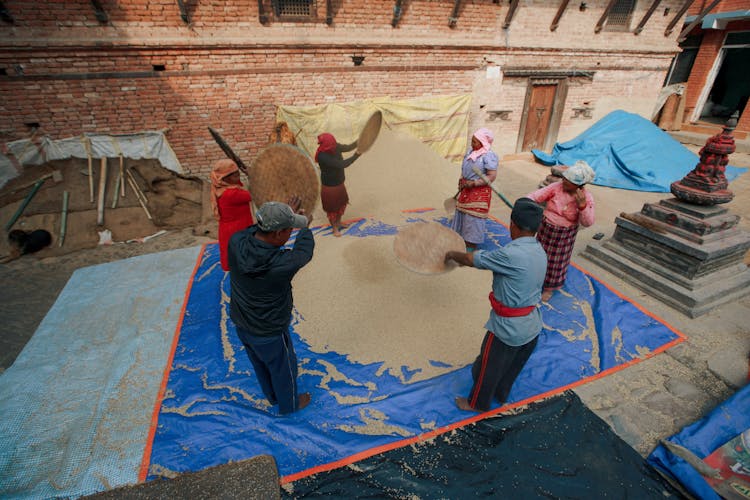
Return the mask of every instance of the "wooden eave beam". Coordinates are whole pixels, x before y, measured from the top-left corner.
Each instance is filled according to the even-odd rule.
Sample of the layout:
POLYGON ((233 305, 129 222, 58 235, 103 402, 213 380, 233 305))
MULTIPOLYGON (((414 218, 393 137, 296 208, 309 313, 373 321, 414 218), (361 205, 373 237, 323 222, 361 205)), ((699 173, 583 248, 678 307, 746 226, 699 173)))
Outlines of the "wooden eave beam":
POLYGON ((453 28, 456 26, 458 19, 461 1, 462 0, 454 0, 454 4, 451 16, 449 19, 448 27, 453 28))
POLYGON ((695 0, 686 0, 683 5, 670 22, 665 30, 664 35, 665 37, 671 34, 675 26, 692 4, 695 0))
POLYGON ((258 12, 259 22, 263 25, 267 25, 269 21, 269 18, 265 10, 263 0, 258 0, 258 12))
POLYGON ((517 9, 519 4, 519 0, 511 0, 508 12, 506 15, 502 28, 507 29, 509 28, 515 13, 517 9))
POLYGON ((681 31, 677 39, 678 43, 684 41, 688 34, 694 27, 702 22, 705 17, 721 0, 715 0, 699 14, 698 17, 681 31))
POLYGON ((180 16, 183 21, 188 25, 190 21, 188 13, 183 0, 177 0, 177 2, 180 12, 180 16))
POLYGON ((6 7, 3 2, 0 1, 0 19, 1 19, 5 22, 10 24, 14 24, 16 22, 15 21, 9 10, 6 7))
POLYGON ((96 19, 101 23, 107 23, 109 20, 108 16, 106 12, 99 1, 100 0, 91 0, 91 3, 94 9, 96 19))
POLYGON ((652 15, 662 0, 654 0, 648 10, 635 29, 633 34, 638 35, 642 31, 645 25, 652 15))
POLYGON ((393 11, 393 15, 392 19, 391 24, 394 29, 398 24, 401 18, 402 12, 402 0, 396 0, 394 6, 393 11))
POLYGON ((610 0, 605 9, 602 15, 599 19, 596 25, 595 29, 595 33, 599 33, 602 29, 612 9, 617 2, 617 0, 610 0))
POLYGON ((569 3, 569 0, 562 0, 559 7, 557 12, 550 26, 550 31, 554 31, 558 28, 560 20, 569 3))

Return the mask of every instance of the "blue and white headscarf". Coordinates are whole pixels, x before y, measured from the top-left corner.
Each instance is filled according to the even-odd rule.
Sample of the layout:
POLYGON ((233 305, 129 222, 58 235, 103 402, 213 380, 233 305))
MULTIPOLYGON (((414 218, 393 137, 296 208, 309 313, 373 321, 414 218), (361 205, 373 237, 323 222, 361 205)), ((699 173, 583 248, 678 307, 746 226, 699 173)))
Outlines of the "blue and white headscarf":
POLYGON ((592 182, 595 178, 595 172, 585 161, 577 160, 574 165, 565 170, 562 174, 563 177, 572 183, 580 186, 592 182))

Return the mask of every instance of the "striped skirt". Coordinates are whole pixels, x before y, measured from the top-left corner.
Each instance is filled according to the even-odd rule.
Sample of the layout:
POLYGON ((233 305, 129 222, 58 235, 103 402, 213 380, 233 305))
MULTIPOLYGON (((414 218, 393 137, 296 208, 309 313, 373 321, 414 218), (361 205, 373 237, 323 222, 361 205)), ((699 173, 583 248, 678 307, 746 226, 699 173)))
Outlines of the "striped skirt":
POLYGON ((571 227, 561 227, 550 224, 545 218, 537 234, 537 239, 545 250, 548 259, 547 268, 544 284, 544 289, 558 289, 562 287, 565 282, 568 268, 572 254, 578 229, 578 225, 571 227))

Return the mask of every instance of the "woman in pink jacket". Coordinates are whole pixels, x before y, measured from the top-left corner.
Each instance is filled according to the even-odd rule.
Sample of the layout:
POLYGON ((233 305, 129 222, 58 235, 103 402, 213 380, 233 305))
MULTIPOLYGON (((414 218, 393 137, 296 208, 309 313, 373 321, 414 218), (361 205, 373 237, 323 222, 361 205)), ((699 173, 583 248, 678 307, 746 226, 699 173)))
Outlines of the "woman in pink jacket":
POLYGON ((542 301, 548 301, 555 290, 560 289, 565 281, 579 226, 589 227, 594 223, 594 200, 592 194, 584 189, 585 184, 592 182, 596 176, 593 170, 585 161, 577 161, 574 165, 563 171, 563 181, 553 183, 529 194, 526 196, 539 203, 546 203, 543 215, 543 222, 537 234, 537 238, 547 253, 548 261, 542 297, 542 301))

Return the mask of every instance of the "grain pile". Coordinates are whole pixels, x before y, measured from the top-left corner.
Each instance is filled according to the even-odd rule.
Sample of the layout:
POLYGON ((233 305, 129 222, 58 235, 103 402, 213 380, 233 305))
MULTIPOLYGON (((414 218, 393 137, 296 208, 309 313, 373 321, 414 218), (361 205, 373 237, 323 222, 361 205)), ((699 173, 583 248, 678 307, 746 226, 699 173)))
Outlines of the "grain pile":
MULTIPOLYGON (((301 336, 317 352, 334 351, 347 356, 350 361, 363 364, 381 362, 385 370, 407 382, 419 381, 457 369, 473 361, 479 349, 489 311, 487 294, 491 286, 491 272, 462 267, 441 275, 423 275, 408 271, 397 263, 393 253, 394 235, 359 237, 345 234, 342 238, 318 235, 313 261, 302 269, 294 280, 295 304, 303 318, 298 329, 301 336), (418 371, 413 377, 404 375, 404 370, 418 371)), ((418 140, 384 129, 371 149, 347 169, 347 186, 351 202, 343 219, 366 218, 373 223, 380 222, 398 226, 406 224, 408 218, 419 217, 430 220, 444 216, 443 201, 455 193, 460 167, 446 161, 418 140), (433 206, 435 211, 411 215, 402 211, 433 206)), ((324 225, 327 221, 318 204, 313 225, 324 225)))

